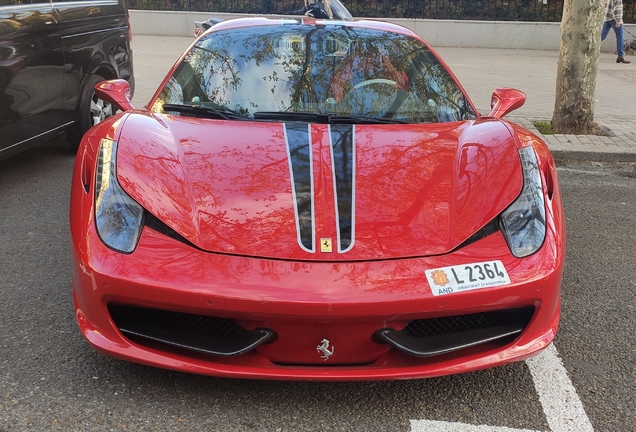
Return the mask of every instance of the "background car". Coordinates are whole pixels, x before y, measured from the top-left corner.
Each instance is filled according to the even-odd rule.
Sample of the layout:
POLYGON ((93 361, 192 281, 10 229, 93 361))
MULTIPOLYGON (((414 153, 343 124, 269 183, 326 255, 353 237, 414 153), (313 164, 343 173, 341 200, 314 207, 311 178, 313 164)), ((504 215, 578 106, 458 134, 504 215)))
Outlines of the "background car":
POLYGON ((526 95, 515 89, 494 90, 491 113, 481 116, 442 60, 417 34, 399 26, 374 21, 282 20, 255 18, 223 21, 207 31, 178 60, 144 110, 132 107, 129 84, 119 79, 98 84, 95 92, 123 112, 90 129, 81 142, 73 176, 70 218, 75 308, 80 330, 95 349, 120 359, 196 373, 249 378, 341 380, 420 378, 470 371, 525 359, 547 347, 557 333, 565 242, 564 219, 555 165, 547 146, 536 136, 501 117, 524 103, 526 95))
MULTIPOLYGON (((348 21, 353 19, 350 13, 339 0, 330 0, 328 3, 320 1, 315 2, 301 1, 296 2, 298 6, 303 5, 297 9, 288 11, 293 15, 304 15, 310 17, 322 19, 327 19, 344 20, 348 21)), ((205 21, 194 21, 195 27, 194 36, 197 37, 216 24, 223 21, 223 19, 212 17, 205 21)))
POLYGON ((127 80, 134 89, 134 79, 130 44, 131 34, 125 0, 87 1, 36 1, 32 2, 10 1, 8 6, 0 6, 0 135, 0 159, 61 134, 70 132, 68 139, 71 147, 76 150, 85 131, 98 122, 113 114, 112 107, 96 97, 94 91, 95 84, 106 79, 122 78, 127 80))

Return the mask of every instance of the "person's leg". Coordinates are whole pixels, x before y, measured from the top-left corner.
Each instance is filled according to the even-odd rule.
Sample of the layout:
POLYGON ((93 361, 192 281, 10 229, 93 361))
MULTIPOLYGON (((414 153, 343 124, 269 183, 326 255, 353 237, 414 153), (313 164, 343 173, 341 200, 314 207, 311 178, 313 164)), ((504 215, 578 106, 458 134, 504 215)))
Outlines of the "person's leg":
POLYGON ((623 25, 619 26, 614 26, 614 31, 616 36, 617 42, 617 53, 619 57, 624 57, 625 53, 624 52, 624 40, 623 29, 623 25))
POLYGON ((609 31, 612 26, 612 24, 611 23, 615 21, 605 21, 603 24, 601 35, 601 41, 602 41, 606 38, 609 31))

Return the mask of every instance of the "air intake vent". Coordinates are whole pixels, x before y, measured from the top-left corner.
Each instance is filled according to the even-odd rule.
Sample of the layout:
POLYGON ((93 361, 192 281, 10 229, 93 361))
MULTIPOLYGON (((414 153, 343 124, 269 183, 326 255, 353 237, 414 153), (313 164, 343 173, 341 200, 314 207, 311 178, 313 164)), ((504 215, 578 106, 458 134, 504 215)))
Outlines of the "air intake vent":
POLYGON ((178 233, 164 223, 154 215, 146 211, 144 222, 146 226, 156 231, 173 239, 193 247, 197 247, 190 242, 178 233))
POLYGON ((440 355, 481 344, 494 341, 499 341, 503 344, 512 340, 522 332, 530 321, 534 312, 534 307, 521 308, 427 319, 412 320, 401 332, 390 328, 378 330, 374 335, 374 340, 379 343, 386 343, 397 349, 413 356, 424 357, 440 355))
POLYGON ((246 331, 234 320, 225 318, 155 309, 116 305, 109 305, 108 309, 115 324, 123 334, 142 343, 145 339, 189 350, 220 356, 233 356, 245 353, 259 345, 276 339, 276 334, 268 329, 256 329, 252 331, 246 331))

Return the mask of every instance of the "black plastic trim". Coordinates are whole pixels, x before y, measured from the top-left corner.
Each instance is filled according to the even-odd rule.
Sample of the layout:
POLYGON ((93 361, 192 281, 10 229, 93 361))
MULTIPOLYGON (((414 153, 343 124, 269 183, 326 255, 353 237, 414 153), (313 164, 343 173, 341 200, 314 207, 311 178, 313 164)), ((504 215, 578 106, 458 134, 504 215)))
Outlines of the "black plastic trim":
POLYGON ((268 329, 256 329, 252 331, 245 331, 231 339, 215 336, 202 337, 198 335, 194 335, 165 329, 159 329, 141 325, 126 325, 118 329, 126 335, 139 337, 162 343, 176 347, 212 355, 227 357, 240 355, 248 352, 272 338, 276 334, 268 329))
POLYGON ((382 344, 387 344, 400 351, 416 357, 427 357, 445 354, 482 344, 497 341, 503 344, 511 341, 523 332, 534 314, 534 306, 519 308, 491 311, 461 315, 413 320, 403 329, 399 331, 392 328, 386 328, 378 330, 373 334, 373 341, 382 344))
POLYGON ((197 248, 197 246, 192 243, 185 238, 167 225, 154 215, 146 210, 145 213, 146 216, 144 221, 144 225, 156 231, 173 239, 183 243, 189 246, 197 248))
POLYGON ((276 333, 270 329, 260 328, 250 331, 244 329, 233 319, 137 307, 131 306, 109 305, 108 309, 115 324, 123 334, 136 340, 143 339, 161 343, 174 347, 217 356, 227 357, 240 355, 248 352, 262 344, 275 341, 277 337, 276 333))
POLYGON ((399 350, 413 356, 420 357, 429 357, 448 353, 503 338, 520 334, 523 330, 523 326, 507 325, 497 327, 474 330, 448 335, 440 335, 424 337, 411 336, 405 332, 388 328, 379 330, 374 333, 374 340, 386 343, 399 350))
POLYGON ((492 220, 453 250, 454 251, 458 250, 469 245, 489 236, 497 232, 501 231, 500 222, 500 216, 497 216, 492 220))

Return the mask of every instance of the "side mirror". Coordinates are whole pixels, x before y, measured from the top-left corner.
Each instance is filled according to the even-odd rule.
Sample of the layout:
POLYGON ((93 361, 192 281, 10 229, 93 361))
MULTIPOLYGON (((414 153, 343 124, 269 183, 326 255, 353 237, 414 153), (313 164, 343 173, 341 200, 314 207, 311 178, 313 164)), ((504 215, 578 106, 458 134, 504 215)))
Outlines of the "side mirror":
POLYGON ((491 99, 491 111, 488 116, 491 117, 500 118, 524 105, 526 99, 526 95, 524 92, 510 88, 498 88, 493 93, 491 99))
POLYGON ((126 80, 120 79, 103 81, 95 85, 95 93, 98 98, 110 103, 119 110, 124 111, 133 110, 135 108, 131 100, 132 92, 129 84, 126 80))

